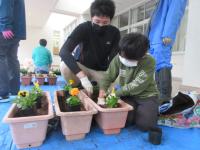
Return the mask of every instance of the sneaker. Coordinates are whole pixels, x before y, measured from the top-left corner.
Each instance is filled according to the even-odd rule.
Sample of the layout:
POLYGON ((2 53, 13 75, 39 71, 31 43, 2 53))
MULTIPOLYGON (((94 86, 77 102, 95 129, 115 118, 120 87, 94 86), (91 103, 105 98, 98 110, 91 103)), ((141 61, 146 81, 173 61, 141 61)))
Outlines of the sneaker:
POLYGON ((0 96, 0 103, 3 102, 9 102, 10 101, 10 97, 8 96, 0 96))
POLYGON ((159 107, 159 113, 161 114, 165 112, 171 108, 173 104, 172 100, 171 100, 167 102, 163 102, 159 107))

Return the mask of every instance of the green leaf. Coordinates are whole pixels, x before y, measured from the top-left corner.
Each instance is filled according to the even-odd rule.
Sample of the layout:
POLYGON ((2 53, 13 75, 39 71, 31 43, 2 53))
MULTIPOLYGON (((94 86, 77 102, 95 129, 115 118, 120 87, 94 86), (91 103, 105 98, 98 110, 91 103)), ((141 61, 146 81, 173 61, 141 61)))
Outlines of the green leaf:
POLYGON ((70 91, 72 88, 73 87, 69 84, 68 84, 64 86, 64 90, 66 91, 70 91))
POLYGON ((33 108, 33 106, 35 106, 36 101, 35 100, 35 96, 34 96, 30 94, 28 96, 24 97, 18 97, 12 101, 14 102, 12 103, 16 103, 17 107, 23 110, 31 108, 33 108))
POLYGON ((76 96, 70 96, 70 97, 66 99, 66 103, 71 106, 76 106, 81 104, 81 103, 80 99, 76 96))
POLYGON ((111 95, 110 95, 106 98, 105 103, 108 108, 116 108, 117 106, 118 101, 118 97, 111 95))

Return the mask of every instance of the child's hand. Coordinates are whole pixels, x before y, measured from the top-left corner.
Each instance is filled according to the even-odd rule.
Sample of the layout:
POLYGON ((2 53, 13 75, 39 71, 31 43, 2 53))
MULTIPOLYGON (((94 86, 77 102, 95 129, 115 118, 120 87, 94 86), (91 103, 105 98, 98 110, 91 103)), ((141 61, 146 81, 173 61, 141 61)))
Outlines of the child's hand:
POLYGON ((104 90, 100 89, 99 94, 99 98, 105 98, 106 96, 106 92, 104 90))

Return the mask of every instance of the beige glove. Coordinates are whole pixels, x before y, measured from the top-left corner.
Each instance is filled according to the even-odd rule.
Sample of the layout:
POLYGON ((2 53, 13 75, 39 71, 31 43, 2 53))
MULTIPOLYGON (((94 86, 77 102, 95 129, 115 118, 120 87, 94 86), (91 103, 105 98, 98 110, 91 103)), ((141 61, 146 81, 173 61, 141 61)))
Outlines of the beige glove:
POLYGON ((97 103, 99 105, 104 105, 105 103, 105 98, 100 98, 99 96, 97 103))
POLYGON ((93 92, 93 87, 87 76, 80 78, 81 83, 83 87, 88 93, 88 94, 92 94, 93 92))

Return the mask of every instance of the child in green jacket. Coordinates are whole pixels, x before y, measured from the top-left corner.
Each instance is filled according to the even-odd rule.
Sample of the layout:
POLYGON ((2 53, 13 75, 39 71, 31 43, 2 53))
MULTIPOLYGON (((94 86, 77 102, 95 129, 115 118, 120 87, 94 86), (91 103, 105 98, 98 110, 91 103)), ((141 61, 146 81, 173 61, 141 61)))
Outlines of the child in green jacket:
POLYGON ((123 37, 119 44, 119 55, 115 56, 110 64, 108 69, 105 74, 104 78, 100 84, 100 88, 99 97, 102 98, 106 96, 106 92, 113 82, 116 89, 116 96, 120 97, 124 101, 134 107, 134 110, 129 112, 128 117, 126 122, 126 126, 136 124, 139 129, 146 131, 150 128, 156 126, 157 122, 158 110, 158 93, 156 85, 154 78, 155 66, 155 62, 153 58, 149 55, 147 53, 149 46, 149 41, 146 36, 138 33, 132 33, 127 35, 123 37))

